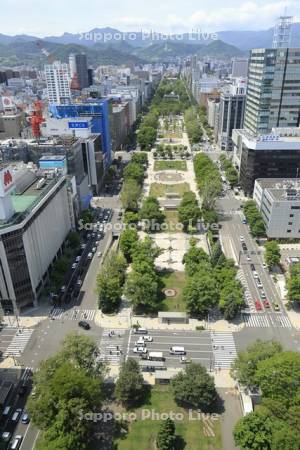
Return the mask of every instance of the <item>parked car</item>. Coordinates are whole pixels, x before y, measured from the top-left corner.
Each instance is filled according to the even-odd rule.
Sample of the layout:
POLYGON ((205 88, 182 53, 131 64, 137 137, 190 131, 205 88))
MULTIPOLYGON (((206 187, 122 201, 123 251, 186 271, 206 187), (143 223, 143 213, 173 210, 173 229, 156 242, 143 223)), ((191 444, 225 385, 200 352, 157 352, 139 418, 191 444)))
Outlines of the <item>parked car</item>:
POLYGON ((270 304, 268 300, 266 299, 264 299, 263 302, 264 307, 266 308, 270 308, 270 304))
POLYGON ((255 267, 254 264, 251 264, 250 267, 252 271, 255 271, 255 267))
POLYGON ((245 239, 243 235, 240 236, 240 241, 243 242, 245 241, 245 239))
POLYGON ((273 305, 274 310, 276 311, 280 311, 280 307, 278 303, 276 302, 274 302, 273 305))
POLYGON ((18 422, 20 417, 22 413, 22 409, 18 408, 19 409, 16 409, 11 418, 11 421, 16 423, 18 422))
POLYGON ((85 321, 80 321, 79 323, 78 321, 78 326, 86 330, 89 330, 91 328, 89 323, 85 321))
POLYGON ((96 253, 97 248, 95 247, 92 248, 92 253, 96 253))
POLYGON ((27 424, 31 421, 30 420, 29 416, 27 412, 24 412, 22 416, 21 421, 23 424, 27 424))
POLYGON ((1 438, 4 442, 7 442, 11 439, 12 433, 6 431, 2 433, 1 438))
POLYGON ((255 271, 253 271, 253 277, 256 279, 260 278, 259 277, 258 273, 255 271))
POLYGON ((102 252, 101 251, 97 253, 97 257, 100 258, 102 256, 102 252))
POLYGON ((79 262, 81 258, 81 256, 79 255, 77 256, 76 257, 75 262, 78 263, 79 263, 79 262))
POLYGON ((71 270, 75 270, 78 264, 77 263, 73 263, 71 267, 73 269, 71 270))

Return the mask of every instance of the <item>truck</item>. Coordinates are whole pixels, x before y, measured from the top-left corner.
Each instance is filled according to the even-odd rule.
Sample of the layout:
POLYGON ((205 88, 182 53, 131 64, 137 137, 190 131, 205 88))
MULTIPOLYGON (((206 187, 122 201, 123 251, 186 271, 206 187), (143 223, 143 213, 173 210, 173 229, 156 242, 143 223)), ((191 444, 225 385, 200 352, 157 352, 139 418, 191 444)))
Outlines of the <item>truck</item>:
POLYGON ((158 361, 164 361, 165 359, 163 355, 163 352, 149 352, 148 357, 149 360, 158 361))

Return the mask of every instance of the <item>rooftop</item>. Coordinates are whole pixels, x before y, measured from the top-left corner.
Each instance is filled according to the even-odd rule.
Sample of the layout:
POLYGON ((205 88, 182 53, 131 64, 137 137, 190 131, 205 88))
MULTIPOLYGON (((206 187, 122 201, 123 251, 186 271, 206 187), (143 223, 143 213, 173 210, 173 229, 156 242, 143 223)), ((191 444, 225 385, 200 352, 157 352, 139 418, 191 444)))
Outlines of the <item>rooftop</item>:
POLYGON ((300 179, 295 178, 291 179, 283 178, 264 178, 262 179, 257 179, 256 182, 260 184, 263 189, 267 189, 268 191, 275 201, 281 201, 279 200, 288 201, 286 200, 300 201, 300 179))

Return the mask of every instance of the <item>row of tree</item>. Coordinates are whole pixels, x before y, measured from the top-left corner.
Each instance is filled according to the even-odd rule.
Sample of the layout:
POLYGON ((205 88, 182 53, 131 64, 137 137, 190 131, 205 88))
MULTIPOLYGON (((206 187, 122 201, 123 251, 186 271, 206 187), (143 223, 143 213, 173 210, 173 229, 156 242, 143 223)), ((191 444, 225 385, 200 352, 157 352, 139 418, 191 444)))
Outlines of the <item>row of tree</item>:
POLYGON ((101 271, 97 277, 97 287, 99 307, 103 313, 112 313, 117 311, 120 305, 124 287, 127 262, 125 258, 121 252, 111 252, 105 259, 101 271))
POLYGON ((217 199, 222 190, 222 184, 221 177, 219 171, 217 167, 211 159, 206 155, 202 153, 196 155, 194 159, 194 170, 198 187, 199 189, 202 200, 202 206, 203 210, 209 211, 213 210, 217 199))
POLYGON ((287 280, 287 297, 289 301, 290 305, 291 304, 295 302, 299 304, 300 304, 300 263, 298 263, 290 265, 289 272, 289 276, 287 280))
POLYGON ((219 241, 212 246, 211 257, 202 249, 196 246, 196 240, 191 239, 190 247, 188 251, 184 256, 183 262, 185 265, 185 270, 188 276, 188 280, 183 292, 184 299, 186 302, 188 312, 193 316, 201 318, 205 317, 212 308, 219 307, 227 320, 234 318, 239 312, 244 303, 242 286, 236 278, 237 271, 232 260, 226 259, 223 253, 219 241))
POLYGON ((238 173, 237 171, 230 160, 230 159, 227 158, 225 154, 221 154, 220 159, 221 166, 222 170, 224 170, 226 177, 231 187, 236 186, 238 182, 238 173))
POLYGON ((142 187, 145 175, 145 171, 148 163, 147 155, 143 152, 139 152, 134 154, 131 161, 124 170, 124 180, 122 189, 120 197, 122 205, 125 210, 133 211, 134 212, 138 210, 139 202, 141 195, 142 191, 142 187))
POLYGON ((202 138, 203 134, 202 129, 200 125, 199 120, 197 115, 197 111, 196 107, 192 106, 186 110, 184 115, 184 119, 187 133, 191 144, 195 144, 200 142, 202 138))
POLYGON ((249 224, 251 233, 254 237, 260 237, 265 236, 266 231, 265 229, 265 225, 261 214, 257 208, 257 206, 254 200, 250 200, 245 203, 244 208, 244 213, 247 220, 249 224))
POLYGON ((240 353, 232 368, 232 376, 245 386, 259 388, 262 395, 262 402, 254 411, 242 418, 236 425, 234 431, 235 443, 243 450, 294 450, 300 448, 300 384, 299 380, 300 366, 300 354, 295 352, 283 352, 280 344, 276 342, 269 342, 257 341, 244 351, 240 353))
POLYGON ((178 208, 178 214, 179 222, 183 224, 185 231, 189 231, 189 227, 196 227, 197 221, 201 219, 201 211, 199 207, 198 202, 195 195, 192 191, 188 191, 183 194, 182 200, 178 208))

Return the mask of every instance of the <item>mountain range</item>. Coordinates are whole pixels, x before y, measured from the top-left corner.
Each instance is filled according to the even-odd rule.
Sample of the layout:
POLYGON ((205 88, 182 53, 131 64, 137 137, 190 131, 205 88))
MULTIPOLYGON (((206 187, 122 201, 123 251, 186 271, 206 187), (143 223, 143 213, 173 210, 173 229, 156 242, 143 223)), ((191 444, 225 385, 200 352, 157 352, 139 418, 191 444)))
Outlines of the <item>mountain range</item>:
MULTIPOLYGON (((216 34, 185 34, 168 36, 156 33, 151 35, 140 32, 122 32, 116 29, 108 28, 95 28, 85 33, 78 34, 66 33, 60 36, 48 36, 42 39, 25 34, 13 36, 0 34, 0 66, 16 66, 22 64, 41 66, 47 62, 47 58, 41 51, 41 47, 45 48, 53 58, 67 61, 69 54, 73 52, 86 52, 89 63, 94 66, 106 64, 123 64, 127 63, 140 64, 147 62, 159 61, 163 62, 178 56, 182 57, 194 54, 205 56, 229 58, 236 56, 247 55, 250 48, 271 47, 272 43, 273 29, 254 31, 223 31, 216 34)), ((292 30, 292 47, 300 47, 300 23, 294 23, 292 30)))

